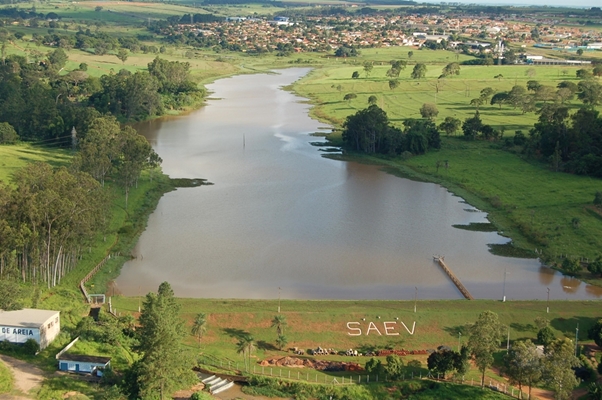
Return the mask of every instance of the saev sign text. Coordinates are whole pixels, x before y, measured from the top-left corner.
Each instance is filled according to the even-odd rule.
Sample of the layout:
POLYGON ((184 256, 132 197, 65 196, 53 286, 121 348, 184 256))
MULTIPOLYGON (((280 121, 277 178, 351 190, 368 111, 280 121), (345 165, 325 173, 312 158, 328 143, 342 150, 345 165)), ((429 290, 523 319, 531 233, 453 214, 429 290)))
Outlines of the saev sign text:
POLYGON ((348 335, 353 336, 361 336, 365 334, 367 336, 371 334, 391 336, 400 336, 399 330, 402 326, 410 335, 414 335, 416 322, 413 322, 411 331, 403 321, 389 321, 380 323, 378 326, 373 322, 369 322, 367 326, 362 326, 361 322, 347 322, 348 335))

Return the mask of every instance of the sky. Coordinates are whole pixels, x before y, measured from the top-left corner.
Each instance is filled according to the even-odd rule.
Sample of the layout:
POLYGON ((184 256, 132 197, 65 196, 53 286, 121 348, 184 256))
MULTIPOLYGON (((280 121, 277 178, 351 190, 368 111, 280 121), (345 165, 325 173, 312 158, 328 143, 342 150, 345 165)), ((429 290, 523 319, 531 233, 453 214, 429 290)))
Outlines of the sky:
MULTIPOLYGON (((495 5, 518 5, 522 6, 529 5, 541 6, 546 5, 550 6, 571 7, 589 8, 590 7, 602 7, 602 0, 581 0, 577 2, 572 2, 565 0, 449 0, 446 2, 455 2, 465 4, 495 5)), ((428 3, 439 3, 442 1, 432 0, 421 0, 428 3)))

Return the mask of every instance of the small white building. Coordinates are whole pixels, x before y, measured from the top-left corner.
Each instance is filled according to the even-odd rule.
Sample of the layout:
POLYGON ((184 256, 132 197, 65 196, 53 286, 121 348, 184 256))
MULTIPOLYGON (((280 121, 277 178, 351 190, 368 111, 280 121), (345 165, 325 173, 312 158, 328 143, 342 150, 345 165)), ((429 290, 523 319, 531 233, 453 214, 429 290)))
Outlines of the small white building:
POLYGON ((67 354, 58 355, 59 370, 63 371, 94 375, 95 376, 102 376, 105 369, 109 367, 111 358, 107 357, 94 356, 67 354))
POLYGON ((23 310, 7 311, 0 310, 0 341, 7 341, 11 343, 24 343, 29 339, 33 339, 39 344, 41 349, 47 347, 56 337, 60 332, 60 311, 32 309, 21 309, 23 310))

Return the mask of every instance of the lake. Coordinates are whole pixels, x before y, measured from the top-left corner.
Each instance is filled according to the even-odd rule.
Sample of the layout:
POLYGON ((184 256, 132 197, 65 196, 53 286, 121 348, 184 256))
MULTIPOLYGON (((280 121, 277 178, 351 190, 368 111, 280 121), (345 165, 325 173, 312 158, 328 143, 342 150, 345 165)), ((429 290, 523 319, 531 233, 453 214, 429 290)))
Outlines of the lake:
POLYGON ((454 299, 463 297, 433 259, 433 255, 445 255, 445 261, 475 298, 545 299, 549 286, 551 299, 585 299, 602 297, 602 290, 544 267, 537 260, 499 257, 489 253, 487 243, 507 243, 508 239, 497 234, 455 229, 452 225, 487 221, 486 215, 438 185, 394 177, 374 166, 325 158, 321 148, 311 143, 325 141, 310 134, 331 130, 308 116, 309 105, 301 98, 281 89, 309 73, 307 68, 292 68, 269 74, 245 75, 219 80, 207 87, 213 93, 206 106, 186 116, 160 119, 135 126, 147 138, 164 161, 162 167, 170 177, 207 179, 214 185, 179 189, 163 196, 133 252, 136 259, 125 264, 115 284, 121 293, 134 296, 156 290, 161 282, 168 281, 179 297, 249 298, 332 299, 414 299, 454 299))

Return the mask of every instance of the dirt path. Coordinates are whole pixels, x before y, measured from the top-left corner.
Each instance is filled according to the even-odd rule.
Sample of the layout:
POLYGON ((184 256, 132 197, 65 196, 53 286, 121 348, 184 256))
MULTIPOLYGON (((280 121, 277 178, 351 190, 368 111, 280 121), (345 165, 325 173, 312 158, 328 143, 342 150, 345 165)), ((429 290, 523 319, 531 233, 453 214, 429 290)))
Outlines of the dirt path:
MULTIPOLYGON (((44 379, 45 375, 42 370, 26 362, 4 355, 0 355, 0 360, 6 364, 13 374, 15 386, 16 389, 26 395, 29 395, 34 390, 40 387, 44 379)), ((27 397, 8 396, 10 395, 3 396, 2 394, 1 399, 23 399, 27 397)))

